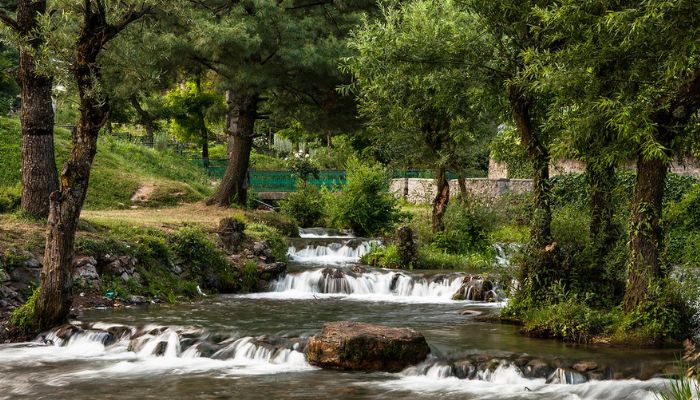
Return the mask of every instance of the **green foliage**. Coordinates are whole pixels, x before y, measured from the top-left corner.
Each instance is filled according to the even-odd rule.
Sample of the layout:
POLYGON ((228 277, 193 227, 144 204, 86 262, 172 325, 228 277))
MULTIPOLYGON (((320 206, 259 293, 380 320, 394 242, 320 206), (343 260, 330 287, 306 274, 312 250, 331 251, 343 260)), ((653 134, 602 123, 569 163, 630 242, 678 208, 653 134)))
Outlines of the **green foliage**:
POLYGON ((522 317, 525 324, 524 331, 530 335, 561 339, 562 340, 580 343, 588 342, 595 336, 606 332, 617 317, 615 313, 610 314, 594 309, 587 305, 587 301, 574 294, 564 293, 562 298, 550 305, 539 308, 529 308, 522 317))
POLYGON ((349 160, 346 166, 347 184, 339 193, 326 193, 329 219, 334 226, 340 228, 349 228, 359 235, 376 235, 392 229, 404 216, 400 211, 397 201, 389 191, 389 178, 386 170, 378 165, 365 164, 354 158, 349 160))
POLYGON ((247 219, 255 223, 268 226, 277 229, 282 236, 292 237, 298 237, 299 233, 299 228, 295 220, 286 215, 275 212, 257 210, 259 211, 253 211, 246 214, 247 219))
POLYGON ((532 177, 532 166, 522 145, 516 130, 512 126, 507 126, 500 130, 490 143, 491 155, 496 161, 506 164, 509 179, 522 179, 532 177))
MULTIPOLYGON (((97 154, 91 172, 85 209, 100 209, 123 208, 130 204, 132 195, 143 185, 153 186, 154 190, 148 202, 142 205, 155 207, 183 202, 198 201, 208 196, 212 190, 206 173, 184 157, 171 151, 158 151, 143 146, 122 141, 116 138, 105 136, 99 139, 97 154)), ((0 158, 3 162, 3 168, 0 168, 0 204, 17 202, 15 195, 20 183, 20 137, 19 120, 0 117, 0 158)), ((70 132, 58 127, 55 132, 55 145, 58 165, 62 164, 68 155, 70 147, 70 132)))
POLYGON ((292 175, 302 182, 303 186, 307 186, 307 181, 311 178, 319 179, 319 167, 306 155, 300 154, 296 154, 288 160, 288 168, 292 175))
POLYGON ((21 190, 20 185, 17 185, 9 187, 4 187, 0 186, 0 213, 5 213, 14 211, 19 208, 21 201, 21 190))
POLYGON ((467 200, 464 204, 453 202, 449 204, 444 218, 445 230, 436 234, 433 239, 432 244, 435 248, 453 254, 468 254, 473 251, 480 251, 489 247, 488 234, 493 228, 494 217, 488 208, 481 206, 479 202, 467 200))
POLYGON ((361 261, 365 264, 381 268, 398 269, 403 267, 401 257, 398 248, 396 244, 390 244, 386 246, 373 246, 370 251, 362 257, 361 261))
POLYGON ((320 193, 318 189, 312 186, 303 185, 301 189, 291 194, 285 199, 280 202, 280 209, 286 215, 292 218, 302 227, 310 227, 319 226, 323 219, 325 209, 324 198, 320 193))
POLYGON ((8 113, 16 101, 16 97, 19 93, 20 89, 16 81, 10 72, 13 69, 18 67, 18 55, 16 50, 7 47, 2 43, 0 43, 0 115, 4 115, 8 113))
POLYGON ((241 287, 244 292, 250 292, 254 290, 258 283, 257 267, 257 263, 253 260, 246 260, 243 266, 242 270, 241 283, 241 287))
POLYGON ((448 253, 442 250, 436 249, 432 246, 422 246, 419 250, 419 260, 418 265, 421 269, 440 270, 438 269, 453 270, 458 270, 476 273, 491 271, 494 266, 494 257, 493 250, 489 248, 481 251, 469 253, 465 255, 448 253))
POLYGON ((248 224, 245 232, 247 236, 251 237, 254 240, 265 242, 272 252, 273 257, 278 261, 286 261, 287 257, 288 245, 286 240, 284 237, 276 228, 258 223, 248 224))
POLYGON ((687 374, 691 367, 682 361, 677 362, 678 376, 665 385, 664 390, 658 393, 656 396, 658 400, 693 400, 695 395, 700 392, 700 382, 697 377, 688 376, 687 374))
POLYGON ((13 311, 10 317, 10 321, 13 325, 26 330, 29 331, 33 330, 36 326, 38 322, 35 318, 36 300, 39 295, 40 289, 36 287, 25 303, 13 311))
POLYGON ((174 123, 173 126, 175 135, 181 140, 201 143, 205 138, 205 134, 208 130, 206 118, 208 113, 211 113, 213 108, 223 108, 224 104, 223 97, 212 90, 211 85, 202 85, 198 79, 196 82, 186 82, 185 85, 172 90, 166 94, 166 105, 168 112, 174 123))
POLYGON ((212 286, 211 278, 216 275, 217 271, 228 268, 228 263, 224 253, 216 247, 212 241, 208 238, 205 232, 198 228, 190 227, 185 227, 175 232, 170 238, 171 246, 175 256, 183 262, 189 269, 190 275, 194 278, 198 278, 202 284, 208 287, 212 286))
POLYGON ((688 301, 683 296, 683 292, 678 283, 668 279, 650 283, 646 293, 646 300, 638 305, 634 310, 625 314, 616 332, 618 336, 633 338, 641 343, 657 343, 670 339, 681 340, 687 337, 692 321, 692 311, 688 306, 688 301))

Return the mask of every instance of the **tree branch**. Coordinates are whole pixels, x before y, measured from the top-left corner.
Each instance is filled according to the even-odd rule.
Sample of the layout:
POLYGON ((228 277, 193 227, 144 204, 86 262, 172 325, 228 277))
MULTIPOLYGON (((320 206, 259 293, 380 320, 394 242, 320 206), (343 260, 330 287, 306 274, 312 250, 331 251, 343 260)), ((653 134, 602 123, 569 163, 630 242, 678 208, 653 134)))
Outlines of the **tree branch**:
POLYGON ((6 26, 10 27, 13 31, 17 32, 21 31, 18 23, 3 10, 0 10, 0 21, 2 21, 6 26))

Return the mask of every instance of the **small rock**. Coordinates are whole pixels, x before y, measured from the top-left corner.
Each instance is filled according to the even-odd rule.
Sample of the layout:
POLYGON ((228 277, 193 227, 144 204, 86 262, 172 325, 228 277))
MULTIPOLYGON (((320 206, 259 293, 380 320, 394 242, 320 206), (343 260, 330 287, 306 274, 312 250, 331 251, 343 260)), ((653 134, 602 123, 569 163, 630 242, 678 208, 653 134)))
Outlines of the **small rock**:
POLYGON ((581 361, 576 363, 571 367, 575 370, 579 372, 585 372, 594 370, 598 368, 598 364, 596 362, 592 361, 581 361))
POLYGON ((263 255, 265 251, 267 246, 262 242, 255 242, 253 245, 253 253, 258 256, 263 255))
POLYGON ((28 268, 39 269, 43 268, 42 267, 42 262, 32 256, 31 256, 24 262, 24 266, 28 268))
POLYGON ((131 279, 130 275, 126 272, 125 272, 121 274, 121 279, 126 282, 130 280, 131 279))
POLYGON ((128 299, 130 303, 135 304, 143 304, 148 303, 148 299, 146 297, 142 296, 135 295, 131 295, 128 299))

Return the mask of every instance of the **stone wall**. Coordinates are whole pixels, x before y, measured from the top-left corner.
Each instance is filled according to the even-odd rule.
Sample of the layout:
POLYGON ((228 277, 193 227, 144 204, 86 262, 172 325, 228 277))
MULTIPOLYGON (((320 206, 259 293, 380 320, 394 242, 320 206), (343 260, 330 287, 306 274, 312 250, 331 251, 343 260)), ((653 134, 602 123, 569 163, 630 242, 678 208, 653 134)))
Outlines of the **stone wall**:
MULTIPOLYGON (((492 200, 506 193, 524 193, 532 191, 532 180, 526 179, 498 179, 476 178, 466 179, 467 192, 476 197, 488 200, 492 200)), ((401 198, 405 197, 408 202, 415 204, 430 204, 433 200, 436 194, 436 187, 433 179, 411 178, 406 179, 394 179, 391 183, 390 190, 397 198, 401 198)), ((450 180, 450 196, 457 196, 460 192, 457 180, 450 180)))

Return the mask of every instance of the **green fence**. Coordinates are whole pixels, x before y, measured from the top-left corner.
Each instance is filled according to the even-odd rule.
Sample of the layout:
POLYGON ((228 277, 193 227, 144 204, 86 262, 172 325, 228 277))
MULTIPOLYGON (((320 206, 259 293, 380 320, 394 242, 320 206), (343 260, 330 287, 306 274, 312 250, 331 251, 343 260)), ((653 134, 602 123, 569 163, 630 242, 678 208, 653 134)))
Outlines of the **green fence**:
MULTIPOLYGON (((268 171, 250 170, 250 185, 255 192, 294 192, 296 189, 296 178, 288 171, 268 171)), ((344 170, 324 170, 319 172, 319 179, 312 179, 308 182, 314 186, 332 189, 342 186, 346 183, 346 174, 344 170)), ((219 179, 223 178, 227 163, 227 159, 215 159, 213 158, 208 160, 208 165, 201 159, 194 159, 191 161, 202 167, 206 168, 210 177, 219 179)), ((393 179, 407 178, 434 178, 435 174, 434 171, 424 170, 396 170, 391 173, 393 179)), ((448 179, 456 179, 457 175, 448 171, 448 179)))

